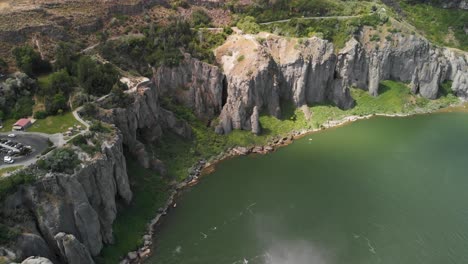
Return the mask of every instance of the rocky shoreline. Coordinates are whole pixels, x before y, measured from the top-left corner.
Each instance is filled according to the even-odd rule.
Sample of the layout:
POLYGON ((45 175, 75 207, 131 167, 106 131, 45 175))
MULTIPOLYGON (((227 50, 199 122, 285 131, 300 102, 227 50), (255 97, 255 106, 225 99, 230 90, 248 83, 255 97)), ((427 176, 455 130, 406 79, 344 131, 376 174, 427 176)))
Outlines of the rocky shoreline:
POLYGON ((208 161, 204 160, 198 161, 189 171, 189 176, 183 181, 177 184, 173 184, 169 197, 164 207, 159 208, 155 217, 149 222, 147 230, 142 238, 143 242, 142 246, 136 250, 128 253, 119 264, 139 264, 144 262, 152 253, 152 245, 157 231, 157 227, 163 217, 169 213, 171 209, 176 208, 177 205, 176 200, 179 194, 185 189, 193 186, 199 183, 201 177, 214 173, 216 165, 228 159, 240 156, 244 156, 252 154, 258 154, 262 155, 274 152, 279 148, 286 146, 292 143, 296 140, 308 135, 331 128, 343 126, 359 120, 369 119, 373 117, 405 117, 423 114, 427 114, 439 112, 443 109, 449 109, 453 107, 459 107, 463 105, 464 101, 435 111, 425 111, 413 113, 399 114, 371 114, 363 116, 357 116, 355 115, 347 116, 339 120, 328 121, 319 128, 311 129, 305 129, 298 131, 293 131, 285 136, 278 136, 273 138, 270 142, 263 146, 240 147, 233 147, 218 155, 208 161))

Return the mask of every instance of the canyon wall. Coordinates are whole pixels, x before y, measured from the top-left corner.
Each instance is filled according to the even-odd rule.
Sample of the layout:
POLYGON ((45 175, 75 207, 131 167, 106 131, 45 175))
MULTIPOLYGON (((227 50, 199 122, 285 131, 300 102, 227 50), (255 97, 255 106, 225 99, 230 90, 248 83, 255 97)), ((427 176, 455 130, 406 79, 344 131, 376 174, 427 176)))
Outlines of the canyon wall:
POLYGON ((174 98, 176 102, 184 105, 193 110, 195 115, 202 120, 210 120, 218 116, 222 109, 223 95, 226 96, 226 91, 222 92, 225 87, 225 76, 218 67, 193 58, 189 54, 185 54, 185 57, 179 66, 170 68, 163 66, 154 71, 154 82, 156 87, 162 96, 168 96, 174 98))
POLYGON ((129 149, 130 153, 137 157, 138 162, 145 168, 153 168, 161 173, 164 171, 159 160, 153 158, 146 151, 145 145, 155 143, 163 135, 163 130, 170 131, 182 137, 187 138, 191 138, 191 129, 186 122, 178 119, 175 114, 161 107, 159 100, 159 90, 154 84, 154 80, 146 85, 139 86, 133 93, 134 99, 132 103, 124 108, 115 108, 108 110, 101 109, 97 115, 97 118, 105 122, 115 125, 121 132, 123 136, 123 143, 129 149))
POLYGON ((430 99, 438 98, 440 84, 445 81, 453 81, 452 89, 459 97, 468 97, 468 54, 459 50, 436 47, 423 38, 415 35, 393 34, 391 38, 375 42, 371 40, 370 29, 364 29, 360 35, 349 40, 341 50, 336 51, 330 42, 315 37, 303 39, 287 38, 262 32, 258 35, 238 34, 230 36, 226 42, 216 50, 216 56, 226 75, 227 83, 227 99, 220 115, 220 122, 216 129, 218 133, 228 133, 233 129, 251 130, 258 125, 258 110, 280 118, 282 100, 291 101, 297 106, 331 102, 344 110, 353 107, 354 103, 348 88, 353 86, 366 90, 374 96, 378 95, 379 82, 387 79, 411 83, 412 92, 430 99))
MULTIPOLYGON (((13 194, 7 197, 0 205, 2 215, 12 222, 22 232, 15 241, 10 242, 9 248, 0 248, 0 254, 15 259, 22 260, 30 256, 37 256, 46 258, 55 263, 94 263, 92 257, 99 254, 104 244, 108 244, 113 242, 112 224, 117 215, 117 203, 121 201, 128 204, 132 198, 126 167, 121 135, 118 135, 113 142, 105 142, 102 147, 102 154, 99 158, 82 165, 72 175, 55 173, 49 173, 39 179, 31 185, 23 185, 13 194)), ((28 263, 34 263, 30 259, 28 263)))

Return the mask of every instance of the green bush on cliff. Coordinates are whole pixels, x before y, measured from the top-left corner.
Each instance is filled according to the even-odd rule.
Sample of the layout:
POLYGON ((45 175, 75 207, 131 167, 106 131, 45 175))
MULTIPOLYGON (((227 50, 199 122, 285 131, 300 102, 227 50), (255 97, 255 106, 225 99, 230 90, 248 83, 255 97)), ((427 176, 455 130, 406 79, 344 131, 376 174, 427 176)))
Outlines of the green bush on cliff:
POLYGON ((15 58, 17 67, 27 74, 31 76, 37 75, 43 73, 51 71, 51 66, 49 62, 42 59, 40 54, 34 50, 31 46, 26 45, 21 47, 16 47, 12 52, 15 58))
POLYGON ((80 160, 79 160, 77 155, 72 149, 68 148, 63 148, 55 150, 51 155, 50 154, 47 158, 39 160, 37 164, 42 169, 54 172, 65 173, 72 174, 76 166, 80 164, 80 160))
POLYGON ((28 171, 23 170, 16 173, 7 177, 0 178, 0 201, 2 201, 9 194, 13 193, 19 185, 26 184, 33 182, 36 178, 34 174, 28 171))

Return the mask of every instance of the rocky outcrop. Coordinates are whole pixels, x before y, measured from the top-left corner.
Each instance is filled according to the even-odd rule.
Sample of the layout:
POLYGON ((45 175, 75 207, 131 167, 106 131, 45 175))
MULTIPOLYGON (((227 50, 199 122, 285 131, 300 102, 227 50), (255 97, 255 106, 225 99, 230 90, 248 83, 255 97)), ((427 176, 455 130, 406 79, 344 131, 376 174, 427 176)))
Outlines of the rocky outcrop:
POLYGON ((122 138, 119 134, 113 142, 107 142, 103 144, 101 157, 82 166, 71 175, 55 173, 50 173, 39 179, 32 185, 21 186, 17 192, 9 196, 1 205, 2 214, 11 219, 26 219, 24 223, 17 223, 23 231, 14 244, 14 250, 18 259, 23 259, 32 255, 48 258, 55 263, 90 263, 91 256, 98 256, 104 244, 113 243, 112 224, 116 217, 118 200, 129 204, 132 197, 126 169, 126 164, 123 152, 122 138), (17 217, 18 212, 27 212, 28 217, 17 217))
POLYGON ((164 131, 171 131, 182 137, 187 138, 191 138, 191 128, 186 122, 178 119, 172 112, 165 109, 160 106, 159 97, 159 89, 152 83, 138 87, 134 94, 134 102, 125 108, 118 108, 102 111, 98 114, 97 118, 108 123, 113 124, 120 130, 123 136, 123 142, 128 148, 131 153, 136 156, 139 163, 146 168, 150 168, 152 163, 151 156, 146 152, 145 145, 153 143, 160 139, 164 131))
POLYGON ((24 260, 21 264, 54 264, 51 261, 46 258, 33 256, 24 260))
POLYGON ((443 1, 440 1, 443 3, 441 3, 444 8, 457 8, 461 9, 468 10, 468 1, 466 0, 447 0, 443 1))
POLYGON ((155 85, 161 93, 161 96, 170 96, 176 99, 177 102, 186 106, 192 109, 197 117, 204 120, 210 120, 217 116, 221 112, 223 93, 223 85, 224 75, 217 66, 212 65, 193 58, 189 54, 185 54, 185 59, 176 67, 168 67, 164 66, 160 67, 155 71, 154 76, 155 85))
POLYGON ((464 97, 468 95, 468 54, 459 50, 436 47, 423 38, 415 35, 395 33, 391 39, 382 40, 377 43, 371 41, 372 29, 366 27, 360 35, 349 40, 343 49, 336 52, 330 42, 315 37, 306 39, 288 39, 271 34, 247 35, 240 34, 229 37, 227 42, 216 50, 216 56, 226 75, 227 85, 227 99, 220 116, 220 122, 216 129, 217 133, 229 133, 232 129, 257 130, 256 122, 251 121, 258 119, 257 112, 262 111, 277 117, 281 117, 281 101, 290 101, 297 107, 314 104, 331 102, 341 108, 346 109, 353 107, 354 102, 350 95, 349 87, 354 86, 368 91, 374 96, 378 95, 380 81, 388 79, 411 83, 411 91, 429 99, 437 99, 440 84, 445 81, 453 81, 452 90, 459 96, 464 97))
POLYGON ((87 248, 81 243, 72 235, 68 235, 61 232, 56 235, 55 238, 57 242, 58 247, 62 256, 66 258, 69 264, 85 264, 83 263, 91 264, 95 264, 87 248))
POLYGON ((312 38, 300 43, 298 39, 287 39, 267 34, 257 36, 245 35, 235 35, 230 37, 227 42, 216 50, 217 62, 222 65, 227 79, 227 99, 220 116, 220 123, 216 132, 228 133, 233 129, 252 130, 252 120, 256 119, 257 112, 262 111, 279 118, 281 117, 281 101, 291 101, 298 107, 307 104, 321 103, 330 101, 345 109, 352 107, 354 103, 348 90, 340 85, 335 85, 335 66, 337 62, 337 57, 334 53, 333 44, 318 38, 312 38), (258 111, 253 112, 256 106, 258 111))

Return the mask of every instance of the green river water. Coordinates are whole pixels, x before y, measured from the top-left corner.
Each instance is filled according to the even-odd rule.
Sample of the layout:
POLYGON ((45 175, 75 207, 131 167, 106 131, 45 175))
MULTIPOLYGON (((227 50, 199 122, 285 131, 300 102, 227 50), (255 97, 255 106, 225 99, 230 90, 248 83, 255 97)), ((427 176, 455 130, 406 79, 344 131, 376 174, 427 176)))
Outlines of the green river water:
POLYGON ((271 154, 239 157, 220 163, 214 173, 202 179, 200 184, 188 190, 177 202, 177 206, 165 219, 157 235, 154 255, 147 263, 173 264, 230 264, 234 263, 265 264, 432 264, 468 263, 468 115, 461 113, 446 113, 399 118, 379 117, 309 135, 271 154))

